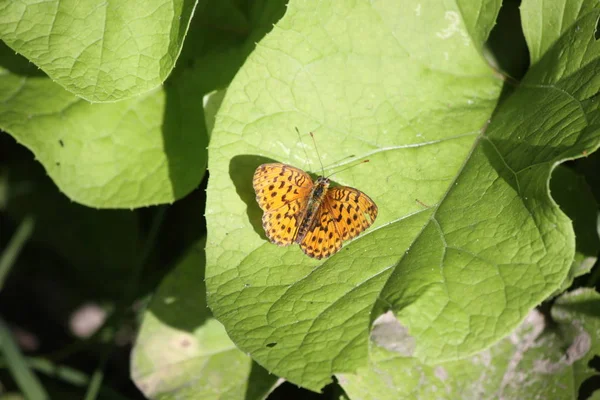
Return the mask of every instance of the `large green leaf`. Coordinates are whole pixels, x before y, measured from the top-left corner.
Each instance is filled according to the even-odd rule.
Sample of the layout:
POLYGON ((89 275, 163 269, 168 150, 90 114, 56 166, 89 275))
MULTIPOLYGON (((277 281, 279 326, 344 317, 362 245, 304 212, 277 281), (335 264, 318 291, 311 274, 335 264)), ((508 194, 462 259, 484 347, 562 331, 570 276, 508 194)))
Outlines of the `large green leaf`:
POLYGON ((398 263, 380 296, 395 311, 399 320, 408 327, 415 342, 412 355, 428 362, 453 359, 488 346, 507 333, 521 321, 527 311, 559 287, 571 266, 576 247, 571 222, 558 208, 547 192, 551 169, 560 161, 582 156, 596 150, 599 144, 598 110, 594 97, 600 88, 594 69, 599 66, 600 47, 593 36, 598 16, 596 11, 583 17, 555 43, 538 63, 529 71, 520 87, 497 109, 487 130, 479 139, 454 182, 419 235, 398 263))
POLYGON ((510 335, 492 347, 466 359, 433 366, 421 364, 416 359, 404 357, 390 334, 402 328, 394 318, 385 317, 375 323, 370 350, 370 361, 368 366, 359 369, 356 374, 340 374, 337 378, 352 400, 413 398, 464 399, 577 399, 581 384, 587 379, 598 374, 587 363, 600 352, 600 342, 598 334, 600 327, 600 295, 589 288, 562 295, 552 307, 553 323, 547 323, 545 316, 537 310, 531 311, 522 324, 510 335))
MULTIPOLYGON (((501 84, 478 53, 498 10, 499 2, 465 3, 463 8, 432 2, 415 2, 400 9, 393 1, 312 4, 291 1, 285 17, 261 43, 232 83, 222 104, 212 137, 207 212, 207 277, 209 304, 236 344, 269 369, 295 383, 317 390, 327 382, 334 371, 351 371, 366 362, 370 312, 388 276, 432 216, 433 206, 439 203, 454 182, 495 105, 501 84), (337 182, 359 188, 373 198, 379 206, 379 217, 370 233, 347 245, 339 254, 321 263, 305 257, 297 247, 279 248, 265 241, 251 183, 254 168, 264 161, 273 159, 306 168, 305 153, 293 129, 296 125, 304 132, 314 129, 325 165, 353 154, 362 159, 368 157, 371 163, 335 175, 337 182)), ((310 166, 319 165, 315 151, 310 151, 310 166)))
MULTIPOLYGON (((524 83, 496 110, 500 85, 478 52, 497 13, 499 3, 467 1, 457 6, 435 2, 415 2, 399 8, 392 1, 311 3, 292 1, 285 17, 258 47, 231 85, 219 111, 211 143, 207 214, 207 287, 210 306, 236 344, 269 370, 305 387, 318 391, 335 372, 348 372, 366 364, 370 320, 390 308, 409 333, 404 339, 407 354, 428 363, 465 357, 493 344, 515 328, 532 308, 563 283, 573 259, 575 244, 571 223, 548 195, 550 169, 563 160, 591 153, 599 146, 597 111, 593 96, 599 91, 595 70, 600 52, 593 36, 597 14, 588 14, 562 36, 527 76, 524 83), (265 241, 251 183, 254 167, 269 159, 307 167, 303 149, 294 133, 294 125, 302 131, 316 130, 324 165, 353 154, 371 163, 335 175, 336 182, 362 189, 378 203, 380 214, 373 228, 326 261, 308 260, 296 246, 280 248, 265 241)), ((314 151, 309 164, 319 165, 314 151)))
MULTIPOLYGON (((60 189, 71 199, 89 206, 111 208, 137 207, 174 201, 188 193, 198 185, 205 172, 207 136, 203 113, 202 95, 229 83, 253 42, 249 37, 260 29, 248 30, 248 23, 231 13, 226 13, 227 3, 223 4, 195 17, 180 58, 180 63, 164 86, 134 98, 115 103, 92 104, 69 93, 0 43, 0 128, 9 133, 31 150, 60 189), (227 20, 222 15, 234 20, 228 23, 236 31, 227 33, 208 23, 216 20, 226 25, 227 20), (246 32, 240 36, 237 29, 246 32)), ((264 30, 265 23, 256 25, 264 30)))
POLYGON ((206 304, 204 281, 204 240, 201 240, 164 280, 153 297, 144 316, 144 320, 133 351, 131 371, 132 379, 148 398, 155 399, 183 398, 188 399, 244 399, 248 400, 264 398, 274 384, 277 377, 269 374, 235 346, 228 337, 222 325, 211 316, 206 304))
MULTIPOLYGON (((11 71, 4 61, 18 56, 9 55, 10 50, 0 45, 0 127, 32 151, 62 192, 73 200, 89 206, 108 208, 121 207, 136 207, 173 201, 191 191, 200 181, 205 170, 207 138, 202 128, 203 120, 197 110, 201 107, 201 98, 194 97, 193 82, 189 79, 175 79, 171 85, 119 103, 91 104, 71 94, 46 77, 34 76, 22 71, 11 71)), ((192 77, 191 72, 184 75, 192 77)))
MULTIPOLYGON (((115 101, 139 95, 159 86, 171 72, 179 55, 197 0, 106 1, 102 0, 90 0, 83 2, 72 0, 53 0, 41 2, 32 0, 18 1, 5 0, 0 2, 0 38, 15 51, 25 56, 43 70, 56 82, 70 92, 92 102, 115 101)), ((203 2, 200 13, 207 2, 203 2)))

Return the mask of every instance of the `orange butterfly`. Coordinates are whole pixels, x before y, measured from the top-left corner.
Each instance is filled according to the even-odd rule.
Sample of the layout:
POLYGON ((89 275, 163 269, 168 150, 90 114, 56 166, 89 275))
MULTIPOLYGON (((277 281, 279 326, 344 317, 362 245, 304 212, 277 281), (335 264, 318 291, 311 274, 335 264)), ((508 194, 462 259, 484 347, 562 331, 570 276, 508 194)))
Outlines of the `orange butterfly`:
POLYGON ((286 246, 297 242, 306 255, 319 259, 330 256, 340 250, 343 241, 353 238, 366 229, 375 221, 378 211, 376 204, 365 194, 358 190, 350 187, 330 187, 330 181, 327 177, 319 176, 314 183, 306 172, 292 166, 280 163, 272 163, 259 166, 254 173, 253 184, 258 204, 264 212, 262 219, 265 232, 270 241, 280 246, 286 246))

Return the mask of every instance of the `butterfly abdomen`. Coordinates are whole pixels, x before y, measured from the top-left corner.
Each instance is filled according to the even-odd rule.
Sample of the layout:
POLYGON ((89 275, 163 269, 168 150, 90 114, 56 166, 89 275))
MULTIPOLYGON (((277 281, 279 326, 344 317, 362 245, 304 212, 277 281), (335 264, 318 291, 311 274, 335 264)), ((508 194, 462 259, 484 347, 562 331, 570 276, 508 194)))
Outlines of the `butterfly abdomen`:
POLYGON ((320 176, 316 181, 309 198, 304 215, 302 216, 298 231, 294 240, 295 243, 301 243, 309 230, 311 229, 315 222, 315 217, 324 199, 330 184, 329 179, 320 176))

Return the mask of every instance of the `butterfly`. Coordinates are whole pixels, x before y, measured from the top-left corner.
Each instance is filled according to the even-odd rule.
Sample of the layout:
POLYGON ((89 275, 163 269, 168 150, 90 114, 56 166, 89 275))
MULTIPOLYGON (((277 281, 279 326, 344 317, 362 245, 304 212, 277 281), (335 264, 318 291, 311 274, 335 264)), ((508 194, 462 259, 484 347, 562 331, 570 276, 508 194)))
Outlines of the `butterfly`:
POLYGON ((320 175, 314 182, 306 172, 292 166, 281 163, 269 163, 258 166, 254 173, 253 182, 257 202, 264 213, 262 219, 263 226, 266 235, 271 242, 281 246, 287 246, 293 243, 299 244, 303 252, 309 256, 318 259, 329 257, 341 249, 342 242, 355 237, 370 226, 375 221, 378 211, 376 204, 365 193, 350 187, 330 187, 330 179, 320 175))

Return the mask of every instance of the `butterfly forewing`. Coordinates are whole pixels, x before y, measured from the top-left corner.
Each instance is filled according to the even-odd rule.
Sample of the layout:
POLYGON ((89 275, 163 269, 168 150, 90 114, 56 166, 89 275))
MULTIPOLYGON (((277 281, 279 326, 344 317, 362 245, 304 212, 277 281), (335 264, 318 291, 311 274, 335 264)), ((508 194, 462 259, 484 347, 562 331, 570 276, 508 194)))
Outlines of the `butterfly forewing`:
POLYGON ((254 175, 253 182, 257 202, 264 212, 262 220, 265 233, 271 242, 283 246, 291 244, 293 240, 309 198, 313 185, 312 180, 308 174, 303 171, 289 165, 278 163, 262 164, 257 168, 254 175))

